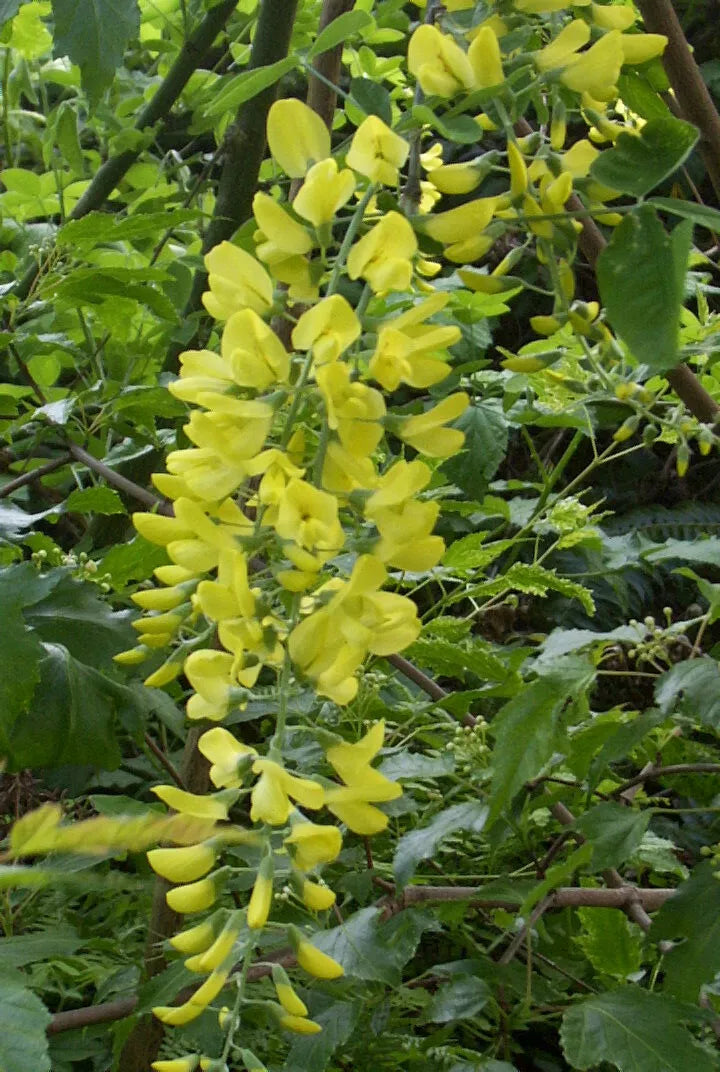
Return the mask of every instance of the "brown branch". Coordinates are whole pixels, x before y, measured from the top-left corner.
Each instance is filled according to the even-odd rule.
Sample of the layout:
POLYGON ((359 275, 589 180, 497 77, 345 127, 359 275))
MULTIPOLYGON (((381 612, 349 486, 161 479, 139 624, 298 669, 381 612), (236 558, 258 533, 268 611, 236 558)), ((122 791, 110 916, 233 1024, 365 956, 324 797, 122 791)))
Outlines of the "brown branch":
POLYGON ((397 654, 387 656, 387 661, 397 669, 407 678, 412 681, 433 700, 442 700, 448 697, 449 693, 439 685, 429 676, 404 657, 397 654))
MULTIPOLYGON (((325 82, 314 74, 310 74, 306 102, 323 120, 327 127, 331 130, 337 101, 337 94, 331 86, 338 85, 341 71, 343 43, 335 47, 320 54, 313 59, 313 69, 327 81, 325 82)), ((355 0, 324 0, 321 11, 318 29, 318 34, 342 14, 348 12, 353 8, 355 0)))
POLYGON ((720 200, 720 118, 685 37, 671 0, 636 0, 647 31, 667 36, 668 43, 662 59, 667 75, 684 118, 698 127, 701 133, 700 147, 708 174, 716 194, 720 200))
POLYGON ((182 776, 169 758, 165 754, 149 733, 144 733, 144 742, 149 749, 175 782, 178 787, 185 791, 186 787, 182 776))
POLYGON ((628 780, 614 791, 614 795, 620 795, 633 787, 652 779, 670 775, 677 775, 699 773, 720 773, 720 764, 705 762, 686 764, 673 764, 665 766, 650 766, 642 771, 636 776, 628 780))
POLYGON ((70 453, 66 453, 59 457, 50 461, 43 465, 23 473, 11 480, 0 489, 0 499, 7 497, 24 486, 37 480, 59 469, 68 464, 72 457, 70 453))
POLYGON ((97 459, 83 448, 71 443, 68 448, 71 455, 78 461, 101 476, 108 483, 151 509, 156 508, 158 512, 171 517, 173 513, 171 504, 144 488, 113 470, 103 462, 97 459))

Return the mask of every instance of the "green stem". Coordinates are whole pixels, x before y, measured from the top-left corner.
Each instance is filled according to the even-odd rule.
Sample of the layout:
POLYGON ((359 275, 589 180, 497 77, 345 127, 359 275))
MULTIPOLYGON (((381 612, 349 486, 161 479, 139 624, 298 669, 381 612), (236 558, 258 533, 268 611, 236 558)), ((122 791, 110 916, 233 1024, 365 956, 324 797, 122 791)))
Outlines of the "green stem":
POLYGON ((326 292, 326 297, 336 293, 342 271, 351 247, 364 218, 366 208, 375 192, 375 184, 370 184, 363 197, 358 204, 345 234, 333 268, 326 292))
POLYGON ((6 46, 2 83, 2 105, 6 166, 11 168, 14 167, 14 161, 9 111, 9 83, 11 68, 11 49, 6 46))
POLYGON ((227 1034, 220 1060, 226 1062, 234 1041, 234 1036, 238 1026, 240 1009, 243 1002, 248 976, 255 948, 251 945, 247 950, 244 957, 242 967, 237 980, 237 992, 231 1016, 230 1027, 227 1034))

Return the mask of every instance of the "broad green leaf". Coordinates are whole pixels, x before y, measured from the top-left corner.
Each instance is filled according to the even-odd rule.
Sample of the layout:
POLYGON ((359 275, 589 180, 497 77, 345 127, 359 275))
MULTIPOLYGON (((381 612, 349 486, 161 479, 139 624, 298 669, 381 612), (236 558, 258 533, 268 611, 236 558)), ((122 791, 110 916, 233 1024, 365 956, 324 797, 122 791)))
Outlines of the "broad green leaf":
POLYGON ((426 1021, 437 1023, 443 1023, 475 1017, 491 998, 490 986, 482 979, 474 976, 462 976, 440 986, 425 1014, 426 1021))
POLYGON ((420 862, 433 856, 440 842, 449 835, 460 831, 478 833, 484 828, 488 815, 488 807, 479 801, 470 801, 454 805, 438 813, 427 826, 414 828, 401 837, 397 844, 393 860, 393 870, 398 887, 404 887, 412 876, 420 862))
POLYGON ((679 320, 684 297, 684 284, 692 227, 689 222, 682 223, 669 235, 650 205, 644 205, 624 218, 615 230, 612 239, 598 259, 597 274, 601 295, 611 325, 626 344, 637 360, 646 364, 655 372, 662 372, 678 364, 679 320), (633 287, 628 287, 628 278, 633 280, 633 287))
POLYGON ((642 942, 638 932, 634 931, 624 913, 612 908, 580 908, 577 913, 584 932, 575 940, 596 971, 623 981, 640 968, 642 961, 642 942))
POLYGON ((82 945, 82 940, 73 929, 65 931, 62 927, 49 930, 43 930, 28 934, 3 938, 0 942, 0 972, 7 968, 18 968, 39 961, 71 955, 82 945))
POLYGON ((392 111, 389 93, 382 84, 369 78, 359 77, 352 79, 350 85, 350 94, 353 101, 367 115, 378 115, 389 127, 392 123, 392 111))
POLYGON ((82 514, 99 514, 104 515, 123 514, 127 513, 120 497, 116 491, 104 485, 88 488, 74 490, 65 501, 65 507, 67 511, 82 514))
POLYGON ((373 24, 374 20, 367 12, 360 10, 344 12, 334 19, 318 34, 308 54, 309 59, 333 48, 337 45, 346 41, 355 34, 373 24))
POLYGON ((587 648, 593 648, 597 645, 605 646, 618 641, 627 641, 632 642, 637 640, 637 630, 630 626, 620 626, 615 629, 604 632, 597 632, 587 629, 565 629, 558 627, 551 631, 541 646, 542 652, 538 661, 549 663, 558 657, 587 648))
MULTIPOLYGON (((55 297, 70 304, 87 305, 97 305, 118 297, 132 299, 147 307, 160 318, 171 321, 178 321, 178 313, 171 301, 163 293, 148 282, 134 281, 129 268, 122 275, 114 271, 94 268, 92 269, 77 269, 54 286, 55 297)), ((154 279, 159 277, 153 271, 141 270, 140 279, 154 279)))
POLYGON ((0 614, 3 622, 2 639, 0 646, 0 755, 6 756, 8 751, 8 741, 16 721, 28 708, 40 677, 40 661, 44 653, 40 641, 27 627, 20 611, 16 607, 4 605, 0 586, 0 614))
POLYGON ((0 890, 29 889, 44 886, 57 881, 59 877, 56 870, 34 866, 8 865, 0 865, 0 890))
MULTIPOLYGON (((97 211, 90 213, 78 220, 70 220, 64 223, 57 232, 57 244, 66 247, 72 247, 79 251, 91 249, 101 243, 122 241, 157 240, 158 235, 168 226, 168 214, 160 212, 150 213, 137 212, 132 215, 124 216, 97 211)), ((176 226, 196 220, 198 213, 189 209, 172 209, 172 224, 176 226)))
POLYGON ((101 560, 99 566, 102 574, 109 574, 110 582, 116 590, 122 590, 130 581, 147 579, 156 567, 168 563, 167 553, 164 548, 150 543, 137 534, 130 542, 112 547, 101 560))
POLYGON ((0 28, 7 22, 15 16, 24 0, 0 0, 0 28))
POLYGON ((203 114, 209 118, 219 116, 227 112, 236 110, 240 106, 274 84, 282 77, 297 66, 297 57, 287 57, 272 64, 244 71, 230 80, 211 100, 203 109, 203 114))
POLYGON ((421 781, 427 779, 440 777, 452 773, 454 766, 454 758, 450 753, 444 752, 438 756, 428 755, 418 752, 410 752, 404 749, 395 754, 384 758, 378 770, 392 780, 404 780, 417 779, 421 781))
POLYGON ((56 126, 56 140, 64 160, 72 169, 76 175, 82 176, 84 169, 84 160, 79 139, 77 111, 69 101, 63 101, 58 110, 56 126))
POLYGON ((443 470, 447 477, 471 498, 481 499, 487 489, 488 482, 492 479, 505 455, 508 441, 508 426, 500 408, 486 403, 478 403, 467 408, 453 426, 465 432, 464 450, 444 463, 443 470))
POLYGON ((680 886, 674 896, 665 903, 653 921, 650 937, 653 941, 672 940, 678 942, 665 956, 663 964, 664 977, 663 990, 676 998, 690 1002, 696 1002, 701 985, 711 982, 720 968, 720 880, 713 874, 713 864, 706 860, 694 870, 689 879, 680 886))
POLYGON ((492 723, 492 731, 495 737, 494 764, 491 797, 490 821, 494 822, 527 781, 539 775, 543 767, 562 743, 561 714, 567 704, 587 690, 594 678, 594 669, 590 664, 579 659, 567 659, 548 674, 527 685, 496 714, 492 723))
POLYGON ((18 973, 3 970, 0 977, 0 1072, 51 1072, 46 1033, 51 1017, 43 1002, 25 986, 22 976, 18 973))
POLYGON ((597 870, 616 867, 625 862, 640 844, 649 822, 650 812, 636 811, 611 800, 594 806, 577 820, 576 826, 593 845, 592 865, 597 870))
POLYGON ((476 144, 482 136, 481 128, 472 117, 465 115, 441 118, 426 104, 412 106, 411 112, 413 120, 420 125, 428 124, 443 137, 460 144, 476 144))
POLYGON ((319 1034, 307 1037, 296 1037, 291 1047, 283 1068, 283 1072, 323 1072, 336 1048, 349 1040, 356 1025, 361 1010, 359 1005, 347 1002, 331 1001, 318 1012, 314 1007, 311 1014, 313 1019, 323 1027, 319 1034))
POLYGON ((617 83, 621 99, 625 105, 635 113, 647 120, 660 119, 666 118, 671 115, 670 110, 661 97, 651 85, 644 75, 637 71, 627 70, 621 73, 617 83))
POLYGON ((570 1007, 564 1014, 561 1031, 561 1040, 565 1056, 571 1067, 582 1070, 594 1070, 606 1062, 621 1072, 702 1072, 716 1072, 717 1064, 713 1058, 696 1044, 691 1033, 682 1025, 683 1013, 671 999, 635 987, 626 986, 610 992, 594 995, 570 1007))
POLYGON ((330 930, 313 934, 312 943, 343 965, 346 974, 360 979, 378 981, 390 986, 399 986, 402 977, 401 970, 414 954, 424 931, 439 927, 434 914, 426 910, 410 909, 384 922, 382 910, 376 907, 368 907, 357 912, 339 926, 330 930))
POLYGON ((53 13, 55 24, 54 50, 55 56, 66 56, 80 67, 84 87, 92 103, 96 102, 112 80, 115 72, 122 62, 126 45, 137 32, 139 25, 139 12, 137 0, 52 0, 53 13))
POLYGON ((660 210, 693 222, 711 231, 716 232, 720 230, 720 211, 704 205, 684 201, 673 198, 655 197, 647 202, 660 210))
POLYGON ((706 657, 678 662, 668 671, 659 677, 655 685, 655 698, 658 705, 665 714, 673 713, 683 715, 714 729, 720 729, 720 669, 714 659, 706 657))
POLYGON ((621 132, 613 147, 602 152, 591 165, 590 174, 595 180, 611 188, 634 197, 643 197, 679 168, 687 158, 697 142, 699 135, 697 129, 690 124, 670 116, 649 120, 638 133, 621 132))

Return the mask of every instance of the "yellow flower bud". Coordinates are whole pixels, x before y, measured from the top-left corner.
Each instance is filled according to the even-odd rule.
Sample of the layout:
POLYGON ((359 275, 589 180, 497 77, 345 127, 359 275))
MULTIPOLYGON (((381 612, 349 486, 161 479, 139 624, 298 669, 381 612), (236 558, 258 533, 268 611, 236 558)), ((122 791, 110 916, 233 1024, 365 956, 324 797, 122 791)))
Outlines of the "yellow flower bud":
POLYGON ((113 660, 119 664, 125 666, 129 666, 138 665, 147 660, 151 652, 144 645, 120 652, 113 656, 113 660))
POLYGON ((247 925, 252 929, 261 929, 267 921, 272 904, 274 867, 272 854, 268 852, 262 860, 247 909, 247 925))
POLYGON ((528 187, 528 177, 526 164, 520 151, 517 145, 514 141, 509 141, 507 150, 511 181, 510 194, 513 200, 520 198, 526 191, 528 187))
POLYGON ((200 954, 210 947, 215 937, 215 928, 211 920, 206 920, 193 927, 181 932, 169 939, 170 945, 179 952, 185 954, 200 954))
POLYGON ((530 318, 530 325, 537 334, 548 336, 553 334, 559 330, 562 326, 560 322, 554 316, 538 315, 530 318))
POLYGON ((182 663, 170 660, 165 663, 145 679, 143 683, 146 687, 159 688, 177 679, 182 670, 182 663))
POLYGON ((302 897, 304 905, 312 911, 324 911, 330 908, 335 903, 336 897, 335 893, 329 887, 320 885, 305 879, 302 888, 302 897))
POLYGON ((195 882, 174 888, 166 893, 166 900, 169 907, 175 911, 184 914, 205 910, 210 907, 215 901, 217 893, 215 883, 212 877, 208 877, 195 882))
POLYGON ((627 418, 623 423, 616 431, 613 435, 613 441, 620 443, 626 441, 634 435, 639 425, 639 416, 635 415, 627 418))
POLYGON ((296 943, 296 953, 298 964, 309 974, 317 978, 330 980, 341 976, 345 973, 342 965, 304 939, 300 938, 296 943))
POLYGON ((676 469, 678 477, 682 479, 688 471, 691 455, 690 449, 687 443, 683 443, 678 444, 676 458, 676 469))
POLYGON ((284 1028, 297 1034, 308 1035, 319 1033, 322 1029, 321 1025, 311 1020, 304 1017, 286 1014, 280 1018, 280 1025, 284 1028))
POLYGON ((272 978, 278 998, 285 1012, 293 1016, 303 1017, 307 1016, 308 1010, 304 1003, 295 992, 292 987, 289 978, 281 965, 277 964, 272 967, 272 978))
POLYGON ((151 1068, 155 1072, 193 1072, 197 1067, 199 1059, 198 1055, 189 1055, 184 1057, 167 1060, 157 1060, 152 1063, 151 1068))
POLYGON ((213 867, 216 856, 215 849, 206 843, 177 848, 160 848, 152 850, 147 853, 148 861, 155 872, 172 883, 184 883, 191 882, 202 877, 213 867))
POLYGON ((484 24, 474 38, 468 51, 468 56, 475 78, 475 87, 480 89, 494 87, 503 83, 505 79, 497 34, 490 25, 484 24))

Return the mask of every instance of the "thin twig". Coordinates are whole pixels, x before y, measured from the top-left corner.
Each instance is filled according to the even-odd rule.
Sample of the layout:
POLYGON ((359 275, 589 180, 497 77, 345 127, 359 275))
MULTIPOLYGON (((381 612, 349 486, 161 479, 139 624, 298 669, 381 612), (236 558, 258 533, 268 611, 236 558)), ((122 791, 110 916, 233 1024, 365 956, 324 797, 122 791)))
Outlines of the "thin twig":
POLYGON ((149 733, 144 733, 144 740, 145 744, 169 774, 179 788, 185 790, 186 786, 180 773, 169 758, 165 754, 149 733))
POLYGON ((614 791, 614 795, 621 795, 626 791, 649 780, 663 776, 699 773, 709 773, 720 774, 720 764, 699 762, 690 764, 675 764, 664 766, 652 766, 642 771, 636 776, 628 780, 614 791))
POLYGON ((0 489, 0 499, 7 497, 24 486, 33 482, 59 469, 68 464, 72 459, 71 453, 66 453, 41 466, 23 473, 11 480, 0 489))
POLYGON ((166 516, 173 516, 172 507, 170 503, 113 470, 103 462, 93 456, 83 448, 71 443, 68 448, 71 456, 98 474, 109 484, 150 508, 154 508, 166 516))

